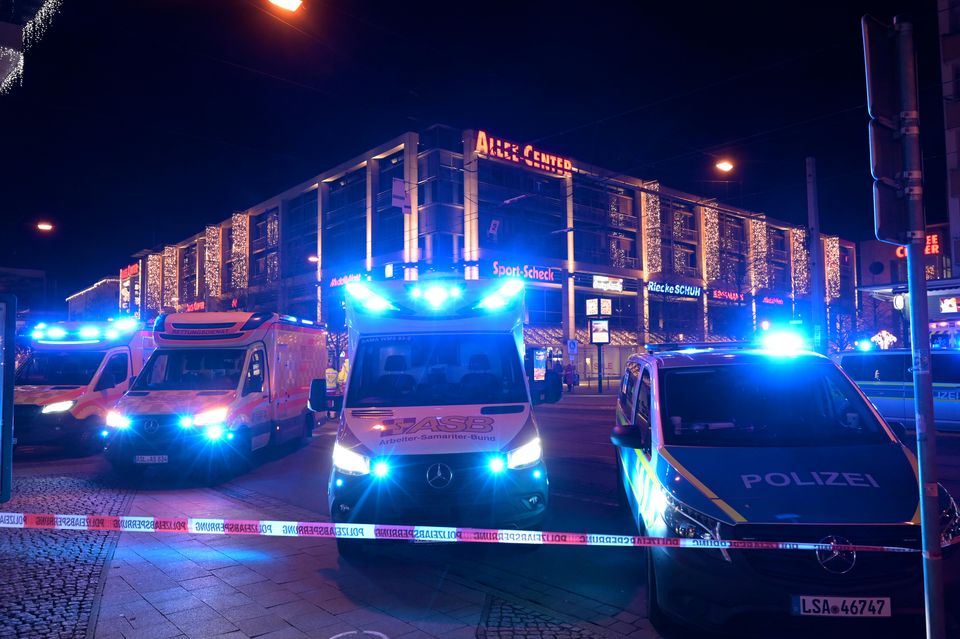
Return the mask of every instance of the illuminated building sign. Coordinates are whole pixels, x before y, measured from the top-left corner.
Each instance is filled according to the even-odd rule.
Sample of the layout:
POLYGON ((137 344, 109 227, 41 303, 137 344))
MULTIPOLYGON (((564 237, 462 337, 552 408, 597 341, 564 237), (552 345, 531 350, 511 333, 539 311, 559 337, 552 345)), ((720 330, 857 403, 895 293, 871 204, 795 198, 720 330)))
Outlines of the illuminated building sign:
POLYGON ((141 296, 140 263, 136 262, 120 270, 119 295, 119 310, 121 314, 140 318, 141 306, 141 296))
POLYGON ((940 313, 958 313, 958 298, 954 297, 942 297, 939 299, 940 313))
POLYGON ((701 296, 703 291, 702 287, 697 285, 683 284, 675 284, 657 281, 649 281, 646 288, 649 292, 681 297, 687 297, 696 298, 701 296))
POLYGON ((622 292, 624 280, 620 278, 616 278, 594 275, 592 287, 599 290, 622 292))
POLYGON ((492 269, 494 277, 518 277, 527 280, 545 282, 560 282, 559 269, 529 265, 509 265, 503 264, 498 261, 494 261, 492 265, 492 269))
MULTIPOLYGON (((926 235, 926 242, 924 250, 924 255, 937 255, 941 254, 939 235, 936 234, 926 235)), ((906 258, 907 254, 907 250, 905 246, 898 246, 896 249, 896 256, 899 258, 906 258)))
POLYGON ((357 273, 358 274, 352 274, 344 275, 340 277, 331 278, 329 286, 332 288, 344 286, 349 283, 362 280, 361 274, 357 273))
POLYGON ((773 305, 785 305, 785 300, 781 297, 770 295, 764 295, 759 298, 759 300, 761 303, 773 305))
POLYGON ((745 294, 721 289, 714 289, 710 292, 713 299, 720 300, 738 302, 743 302, 745 299, 745 294))
POLYGON ((484 131, 480 129, 477 133, 477 138, 475 152, 482 157, 499 159, 565 177, 572 175, 572 161, 568 159, 540 151, 529 144, 522 146, 512 142, 490 136, 484 131))

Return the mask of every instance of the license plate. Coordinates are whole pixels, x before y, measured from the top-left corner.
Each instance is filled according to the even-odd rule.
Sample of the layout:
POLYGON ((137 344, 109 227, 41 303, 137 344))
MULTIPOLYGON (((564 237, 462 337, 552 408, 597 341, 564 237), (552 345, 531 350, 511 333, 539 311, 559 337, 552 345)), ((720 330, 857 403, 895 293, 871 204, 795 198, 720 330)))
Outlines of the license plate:
POLYGON ((890 599, 885 597, 848 597, 826 596, 794 596, 792 603, 792 614, 802 616, 841 617, 891 617, 890 599))
POLYGON ((164 464, 168 463, 168 455, 138 455, 134 457, 134 462, 137 464, 164 464))

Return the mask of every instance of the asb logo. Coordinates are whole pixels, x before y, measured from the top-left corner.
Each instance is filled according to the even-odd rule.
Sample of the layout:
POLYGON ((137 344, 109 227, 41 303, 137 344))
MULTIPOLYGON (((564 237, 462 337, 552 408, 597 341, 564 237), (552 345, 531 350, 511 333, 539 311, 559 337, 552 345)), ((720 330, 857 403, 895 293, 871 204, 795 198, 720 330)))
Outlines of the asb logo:
POLYGON ((431 416, 418 420, 412 417, 385 419, 382 423, 385 428, 379 432, 382 437, 416 434, 423 431, 441 433, 487 433, 493 430, 494 420, 488 417, 480 416, 450 416, 438 417, 431 416))

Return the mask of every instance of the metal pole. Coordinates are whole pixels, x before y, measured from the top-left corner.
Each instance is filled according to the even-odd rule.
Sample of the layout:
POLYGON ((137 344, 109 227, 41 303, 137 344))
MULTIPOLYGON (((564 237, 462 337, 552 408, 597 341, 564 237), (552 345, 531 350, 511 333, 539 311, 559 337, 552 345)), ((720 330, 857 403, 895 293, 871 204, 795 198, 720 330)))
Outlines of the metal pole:
POLYGON ((602 352, 603 344, 597 344, 598 354, 598 387, 597 385, 598 394, 603 394, 602 382, 603 384, 603 359, 602 352))
POLYGON ((895 19, 894 24, 897 34, 901 113, 899 119, 904 161, 903 189, 906 198, 909 228, 907 249, 913 382, 920 498, 926 622, 928 639, 942 639, 946 636, 945 624, 943 566, 940 539, 938 485, 936 467, 936 434, 933 416, 933 399, 926 282, 924 269, 925 223, 923 212, 921 158, 915 62, 911 24, 895 19))
POLYGON ((825 272, 820 231, 817 188, 816 165, 814 157, 807 157, 805 162, 806 168, 807 203, 810 255, 810 266, 809 266, 811 298, 810 318, 814 350, 823 354, 827 353, 829 342, 826 329, 826 309, 825 272))

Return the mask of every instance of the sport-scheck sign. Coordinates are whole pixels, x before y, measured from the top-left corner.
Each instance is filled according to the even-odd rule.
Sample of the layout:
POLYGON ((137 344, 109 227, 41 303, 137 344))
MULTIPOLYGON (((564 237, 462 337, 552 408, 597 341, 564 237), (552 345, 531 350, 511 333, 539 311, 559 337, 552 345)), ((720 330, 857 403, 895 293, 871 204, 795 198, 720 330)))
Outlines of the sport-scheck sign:
POLYGON ((564 177, 572 175, 572 160, 541 151, 528 144, 522 146, 516 143, 490 136, 485 131, 479 130, 477 136, 475 152, 481 156, 503 160, 522 165, 564 177))
POLYGON ((547 282, 559 282, 559 269, 525 264, 521 265, 513 264, 503 264, 495 260, 492 264, 492 269, 494 277, 518 277, 527 280, 547 282))

